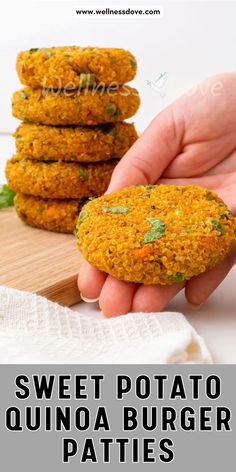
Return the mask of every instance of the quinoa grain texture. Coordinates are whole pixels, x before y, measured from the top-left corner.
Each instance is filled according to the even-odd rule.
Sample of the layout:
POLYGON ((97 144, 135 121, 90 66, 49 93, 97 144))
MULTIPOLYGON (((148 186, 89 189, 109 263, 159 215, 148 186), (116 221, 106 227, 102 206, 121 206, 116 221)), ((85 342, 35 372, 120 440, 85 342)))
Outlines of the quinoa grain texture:
POLYGON ((126 188, 112 194, 105 195, 85 205, 77 221, 77 227, 76 231, 79 249, 87 260, 95 267, 121 280, 135 283, 169 285, 189 279, 214 267, 226 256, 236 238, 236 225, 234 217, 223 202, 215 193, 195 185, 184 186, 164 185, 140 185, 126 188))

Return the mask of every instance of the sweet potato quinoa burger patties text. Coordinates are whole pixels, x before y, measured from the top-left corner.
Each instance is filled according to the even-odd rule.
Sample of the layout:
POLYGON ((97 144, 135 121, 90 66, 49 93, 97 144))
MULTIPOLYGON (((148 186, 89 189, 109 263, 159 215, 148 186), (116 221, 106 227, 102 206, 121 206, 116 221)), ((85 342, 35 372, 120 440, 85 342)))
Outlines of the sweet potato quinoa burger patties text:
POLYGON ((77 200, 67 199, 68 200, 47 199, 43 199, 39 197, 34 197, 27 195, 19 194, 15 195, 14 203, 18 216, 26 223, 31 226, 51 231, 66 233, 73 233, 74 227, 75 229, 76 220, 82 207, 87 200, 82 198, 77 200))
POLYGON ((30 160, 26 158, 20 159, 16 156, 7 162, 6 169, 6 175, 9 185, 13 191, 44 198, 54 198, 63 199, 68 198, 76 199, 81 197, 96 196, 102 195, 106 190, 109 184, 113 170, 118 160, 114 160, 98 163, 80 164, 76 162, 48 161, 42 161, 30 160))
POLYGON ((129 187, 117 192, 103 196, 86 204, 83 208, 78 219, 76 232, 78 240, 78 247, 86 259, 97 268, 121 280, 146 284, 155 284, 170 285, 190 278, 208 270, 218 264, 227 254, 236 238, 236 224, 233 216, 221 199, 214 193, 195 185, 184 186, 150 185, 144 186, 140 185, 129 187))
POLYGON ((122 158, 124 155, 137 139, 137 133, 133 124, 122 122, 110 124, 93 127, 58 127, 30 124, 32 123, 24 123, 19 126, 14 134, 16 141, 16 148, 18 152, 18 156, 22 158, 27 156, 29 159, 44 160, 58 160, 69 161, 86 162, 105 161, 114 158, 122 158))
POLYGON ((136 74, 137 64, 134 56, 128 51, 116 48, 104 48, 71 46, 70 47, 33 48, 27 51, 23 51, 18 54, 16 67, 20 81, 24 84, 35 88, 40 87, 44 87, 56 89, 67 89, 83 87, 101 83, 107 86, 114 82, 121 85, 132 80, 136 74))
POLYGON ((122 121, 133 116, 137 111, 140 105, 140 101, 137 90, 126 85, 112 91, 107 89, 94 91, 90 89, 70 91, 54 91, 39 89, 33 89, 27 87, 14 93, 12 103, 12 110, 13 116, 24 121, 38 124, 53 125, 96 125, 106 123, 122 121))

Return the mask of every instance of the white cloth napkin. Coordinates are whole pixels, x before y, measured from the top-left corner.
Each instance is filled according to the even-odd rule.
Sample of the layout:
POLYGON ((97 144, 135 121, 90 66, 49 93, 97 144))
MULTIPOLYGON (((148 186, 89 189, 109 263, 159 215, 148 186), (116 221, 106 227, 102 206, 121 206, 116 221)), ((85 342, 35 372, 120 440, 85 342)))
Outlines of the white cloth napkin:
POLYGON ((100 319, 77 312, 49 301, 45 298, 26 292, 0 286, 0 363, 43 363, 116 364, 156 364, 179 363, 211 363, 211 357, 203 339, 196 332, 181 313, 166 312, 158 313, 134 313, 111 319, 100 319))

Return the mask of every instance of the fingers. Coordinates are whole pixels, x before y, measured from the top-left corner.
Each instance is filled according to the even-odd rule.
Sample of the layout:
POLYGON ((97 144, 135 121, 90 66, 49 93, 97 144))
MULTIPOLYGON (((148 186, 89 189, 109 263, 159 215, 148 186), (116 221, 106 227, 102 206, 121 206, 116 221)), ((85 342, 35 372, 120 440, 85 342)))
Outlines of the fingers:
POLYGON ((80 291, 83 298, 87 298, 92 300, 99 298, 103 285, 108 275, 98 270, 92 266, 86 261, 84 261, 80 269, 78 277, 78 287, 80 291))
POLYGON ((217 266, 211 270, 191 279, 187 284, 185 290, 185 295, 187 299, 191 304, 195 305, 199 305, 203 303, 214 291, 220 284, 226 276, 236 262, 236 243, 232 249, 228 256, 217 266))
POLYGON ((184 132, 184 125, 180 116, 179 112, 176 111, 173 105, 167 108, 156 117, 142 135, 121 160, 118 164, 115 169, 107 192, 109 193, 130 185, 139 184, 155 183, 168 165, 175 157, 179 153, 184 132))
POLYGON ((158 312, 164 309, 171 299, 184 287, 184 283, 167 286, 154 285, 146 286, 123 282, 116 279, 110 276, 108 276, 101 292, 99 302, 100 307, 103 313, 107 317, 112 317, 125 314, 131 311, 138 312, 158 312))
POLYGON ((99 300, 99 305, 105 317, 111 317, 125 314, 131 311, 133 298, 137 285, 133 283, 129 283, 118 280, 112 277, 113 276, 108 276, 102 288, 99 300))
MULTIPOLYGON (((176 178, 193 177, 205 174, 206 175, 225 173, 231 167, 225 163, 229 160, 224 158, 231 153, 232 149, 233 143, 227 143, 227 138, 223 139, 221 144, 219 139, 208 141, 190 144, 183 149, 183 152, 176 156, 176 157, 164 172, 164 177, 171 178, 176 178), (212 172, 212 169, 223 169, 219 172, 212 172)), ((234 165, 236 171, 236 159, 234 165)), ((232 165, 230 170, 233 170, 232 165)))
POLYGON ((155 285, 145 286, 143 285, 138 288, 134 296, 133 301, 132 310, 138 312, 158 312, 164 309, 174 296, 183 289, 185 283, 180 283, 175 285, 167 286, 155 285))
POLYGON ((210 175, 225 174, 229 173, 236 172, 236 150, 234 150, 231 154, 219 163, 212 168, 208 173, 210 175))

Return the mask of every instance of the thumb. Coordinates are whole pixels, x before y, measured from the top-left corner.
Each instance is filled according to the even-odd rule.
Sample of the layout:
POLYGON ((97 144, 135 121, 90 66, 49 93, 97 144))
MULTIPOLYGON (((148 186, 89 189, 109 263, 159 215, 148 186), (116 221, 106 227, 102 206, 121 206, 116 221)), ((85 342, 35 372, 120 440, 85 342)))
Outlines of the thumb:
POLYGON ((142 184, 155 183, 160 177, 165 169, 181 150, 181 145, 184 132, 184 126, 180 118, 175 116, 173 104, 159 114, 151 123, 145 131, 120 161, 114 170, 110 184, 106 193, 110 193, 130 185, 137 184, 142 184))

